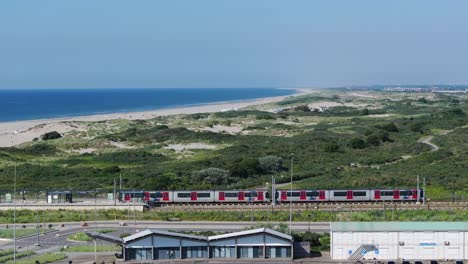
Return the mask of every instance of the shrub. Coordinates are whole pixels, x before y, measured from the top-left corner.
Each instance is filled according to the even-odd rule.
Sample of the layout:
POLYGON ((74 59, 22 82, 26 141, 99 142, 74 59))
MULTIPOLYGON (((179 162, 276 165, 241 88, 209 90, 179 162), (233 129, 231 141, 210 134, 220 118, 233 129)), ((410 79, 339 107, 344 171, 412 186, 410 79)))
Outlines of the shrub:
POLYGON ((377 127, 379 128, 386 131, 391 132, 399 132, 399 130, 397 126, 396 127, 395 123, 391 122, 386 124, 378 126, 377 127))
POLYGON ((62 135, 56 131, 50 131, 52 132, 48 132, 40 136, 42 140, 48 140, 57 139, 62 137, 62 135))
POLYGON ((230 175, 229 171, 217 168, 210 168, 198 171, 197 171, 193 173, 193 179, 197 182, 202 182, 208 184, 220 186, 227 185, 230 181, 229 177, 230 175))
POLYGON ((56 153, 57 151, 56 147, 52 145, 44 143, 38 143, 40 144, 36 144, 24 148, 23 151, 28 154, 39 155, 52 155, 56 153))
POLYGON ((354 138, 349 142, 349 146, 354 149, 362 149, 366 147, 366 143, 362 139, 358 138, 354 138))

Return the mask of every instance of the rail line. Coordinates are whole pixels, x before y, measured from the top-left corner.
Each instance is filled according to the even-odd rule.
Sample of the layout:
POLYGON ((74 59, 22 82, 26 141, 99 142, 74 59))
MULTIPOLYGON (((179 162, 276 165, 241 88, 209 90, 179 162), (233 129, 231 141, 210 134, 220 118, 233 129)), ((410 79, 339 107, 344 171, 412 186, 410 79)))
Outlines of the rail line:
MULTIPOLYGON (((354 202, 352 203, 293 203, 291 206, 293 211, 326 211, 333 212, 340 211, 357 212, 361 211, 388 210, 419 210, 423 209, 428 210, 442 210, 468 209, 468 202, 426 202, 425 204, 419 203, 407 203, 403 202, 399 203, 367 202, 354 202)), ((282 211, 290 209, 290 204, 286 203, 274 205, 263 203, 241 204, 223 204, 201 203, 199 204, 166 204, 147 209, 154 211, 230 211, 282 211)))

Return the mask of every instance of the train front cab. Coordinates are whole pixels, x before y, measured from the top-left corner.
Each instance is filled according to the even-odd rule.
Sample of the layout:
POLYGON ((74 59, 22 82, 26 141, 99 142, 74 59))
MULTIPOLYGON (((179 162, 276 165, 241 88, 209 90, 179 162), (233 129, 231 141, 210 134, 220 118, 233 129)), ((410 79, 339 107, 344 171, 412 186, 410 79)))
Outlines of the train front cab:
POLYGON ((329 200, 329 191, 323 190, 292 190, 292 192, 289 190, 281 190, 276 192, 276 200, 279 202, 287 202, 291 201, 296 202, 324 202, 329 200))
POLYGON ((119 194, 119 202, 125 202, 123 203, 134 202, 141 202, 145 200, 145 195, 143 191, 120 191, 119 194))
POLYGON ((374 201, 419 201, 420 199, 420 191, 419 193, 417 189, 397 189, 393 190, 385 189, 379 189, 375 190, 371 190, 371 200, 374 201))
POLYGON ((145 192, 145 199, 147 202, 156 203, 169 203, 173 202, 173 192, 171 191, 148 191, 150 192, 145 192))

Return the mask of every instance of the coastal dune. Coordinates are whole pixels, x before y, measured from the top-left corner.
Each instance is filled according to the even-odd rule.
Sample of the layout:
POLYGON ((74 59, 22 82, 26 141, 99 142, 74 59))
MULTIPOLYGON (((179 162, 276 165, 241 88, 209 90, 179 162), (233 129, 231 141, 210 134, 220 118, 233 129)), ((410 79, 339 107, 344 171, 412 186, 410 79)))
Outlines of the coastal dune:
POLYGON ((136 112, 132 112, 105 114, 59 118, 31 120, 0 123, 0 147, 9 147, 32 141, 47 132, 54 131, 61 133, 66 133, 71 131, 86 130, 79 122, 88 121, 90 122, 121 119, 134 120, 150 119, 160 116, 183 114, 208 113, 242 109, 249 106, 266 104, 278 102, 289 97, 303 95, 314 91, 307 89, 297 89, 297 93, 293 95, 270 97, 231 102, 223 102, 194 106, 136 112))

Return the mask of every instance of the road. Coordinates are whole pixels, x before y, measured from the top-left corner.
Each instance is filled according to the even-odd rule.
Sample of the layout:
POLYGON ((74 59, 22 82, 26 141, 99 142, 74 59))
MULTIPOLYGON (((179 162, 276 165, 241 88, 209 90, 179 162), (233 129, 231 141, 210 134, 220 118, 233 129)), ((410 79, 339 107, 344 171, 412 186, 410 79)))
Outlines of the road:
POLYGON ((433 136, 426 136, 421 138, 417 141, 419 142, 430 146, 432 150, 432 151, 436 151, 439 150, 439 147, 430 141, 433 139, 433 136))

